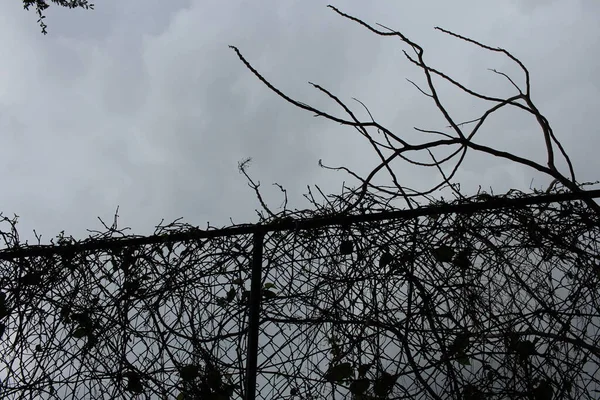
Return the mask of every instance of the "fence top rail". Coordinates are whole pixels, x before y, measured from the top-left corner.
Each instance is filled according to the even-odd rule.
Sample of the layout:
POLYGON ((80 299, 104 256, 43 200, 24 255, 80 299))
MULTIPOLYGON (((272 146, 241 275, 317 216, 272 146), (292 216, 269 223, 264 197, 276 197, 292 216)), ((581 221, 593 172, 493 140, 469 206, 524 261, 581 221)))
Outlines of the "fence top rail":
POLYGON ((194 228, 182 231, 159 235, 143 236, 129 236, 118 238, 89 239, 78 243, 47 245, 33 245, 17 246, 0 250, 0 260, 12 260, 17 258, 69 254, 83 251, 112 250, 132 246, 173 243, 201 239, 212 239, 220 237, 291 230, 297 231, 315 229, 335 225, 350 225, 354 223, 379 221, 397 219, 411 219, 417 217, 438 215, 455 213, 460 214, 468 214, 480 211, 507 208, 521 208, 529 205, 580 200, 600 197, 600 189, 596 190, 562 193, 557 193, 515 198, 491 197, 482 202, 471 202, 456 204, 445 203, 409 209, 383 211, 375 213, 355 214, 335 214, 303 219, 295 219, 291 217, 286 217, 267 223, 245 224, 222 228, 205 230, 194 228))

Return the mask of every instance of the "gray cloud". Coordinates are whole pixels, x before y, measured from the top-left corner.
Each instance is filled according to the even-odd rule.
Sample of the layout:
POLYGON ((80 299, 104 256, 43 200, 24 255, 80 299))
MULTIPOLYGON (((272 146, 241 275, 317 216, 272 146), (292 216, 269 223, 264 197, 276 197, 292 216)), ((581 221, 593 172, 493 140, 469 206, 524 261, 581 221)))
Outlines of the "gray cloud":
MULTIPOLYGON (((149 233, 157 222, 182 217, 191 224, 228 225, 230 216, 237 222, 255 222, 253 211, 258 205, 236 165, 244 157, 254 157, 250 173, 261 183, 274 207, 282 198, 271 182, 279 182, 289 189, 293 207, 307 207, 300 197, 308 184, 317 183, 336 194, 347 176, 318 169, 319 158, 329 165, 347 165, 366 173, 378 162, 358 133, 299 111, 276 96, 247 71, 227 45, 234 45, 276 86, 299 100, 342 115, 330 101, 307 84, 308 80, 320 84, 347 101, 363 119, 368 116, 351 97, 364 101, 378 120, 405 138, 419 139, 412 126, 437 129, 445 125, 433 106, 406 81, 405 77, 424 82, 418 71, 403 58, 399 41, 377 37, 354 23, 338 17, 321 2, 230 2, 204 1, 144 2, 128 1, 96 3, 96 11, 74 12, 53 7, 48 12, 49 36, 40 35, 33 13, 25 13, 16 1, 0 4, 0 26, 2 71, 0 78, 0 121, 4 142, 0 152, 4 189, 0 198, 3 213, 21 215, 23 236, 30 238, 34 228, 48 239, 63 229, 81 238, 87 228, 100 228, 96 215, 110 221, 117 205, 121 205, 121 221, 138 233, 149 233)), ((599 166, 593 151, 597 138, 594 117, 599 104, 597 70, 598 39, 597 4, 591 1, 505 2, 492 5, 475 1, 403 3, 385 0, 366 7, 362 1, 339 2, 338 7, 371 23, 379 22, 400 30, 425 47, 427 61, 476 89, 500 95, 513 94, 510 84, 486 68, 503 70, 522 83, 522 77, 512 63, 432 30, 436 24, 511 51, 531 68, 534 100, 548 117, 573 159, 582 180, 594 180, 599 166)), ((529 117, 513 111, 497 115, 478 140, 543 161, 542 136, 529 117)), ((505 189, 516 186, 525 190, 534 176, 536 186, 546 182, 531 172, 474 153, 466 162, 459 178, 468 194, 480 184, 505 189)), ((465 120, 476 116, 483 106, 443 85, 439 87, 449 109, 465 120)), ((399 175, 408 186, 428 185, 437 177, 434 171, 428 173, 401 165, 399 175)))

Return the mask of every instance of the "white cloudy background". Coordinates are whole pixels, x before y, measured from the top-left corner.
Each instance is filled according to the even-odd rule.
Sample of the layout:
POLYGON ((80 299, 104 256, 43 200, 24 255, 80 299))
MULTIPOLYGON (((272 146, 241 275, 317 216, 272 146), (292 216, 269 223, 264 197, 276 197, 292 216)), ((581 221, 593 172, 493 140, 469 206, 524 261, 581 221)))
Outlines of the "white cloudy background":
MULTIPOLYGON (((62 230, 79 238, 87 236, 86 229, 102 229, 97 216, 111 223, 115 208, 120 205, 120 224, 132 227, 132 233, 149 234, 159 221, 180 218, 193 225, 205 226, 207 221, 216 226, 256 221, 257 200, 237 168, 239 160, 252 156, 251 175, 260 180, 274 208, 282 201, 270 183, 277 182, 288 188, 292 209, 309 206, 301 197, 307 185, 318 184, 328 193, 339 193, 343 179, 354 185, 348 176, 319 169, 318 159, 329 165, 346 165, 363 173, 377 164, 366 142, 353 130, 319 119, 284 102, 258 81, 242 64, 228 45, 236 45, 251 63, 279 88, 300 100, 337 113, 337 109, 306 82, 319 83, 353 105, 352 96, 367 104, 377 120, 400 136, 416 140, 412 126, 435 129, 444 128, 436 109, 404 79, 422 80, 420 73, 400 54, 405 47, 396 40, 380 38, 329 10, 322 1, 97 0, 95 11, 71 10, 52 5, 46 13, 49 35, 41 35, 35 11, 25 12, 18 0, 0 1, 0 210, 6 215, 19 214, 21 237, 31 239, 34 228, 46 241, 62 230)), ((427 61, 475 89, 498 95, 514 94, 509 84, 486 69, 495 68, 509 73, 522 83, 522 75, 503 57, 492 55, 433 30, 437 25, 509 50, 531 69, 533 99, 551 123, 572 158, 581 182, 599 179, 598 137, 600 26, 600 2, 595 0, 449 1, 333 1, 338 8, 365 20, 398 29, 425 48, 427 61)), ((527 189, 534 177, 533 187, 546 187, 548 180, 499 160, 474 155, 467 160, 459 178, 467 195, 481 185, 503 192, 512 187, 527 189)), ((506 112, 493 119, 478 140, 544 162, 541 134, 531 118, 517 112, 506 112)), ((454 91, 442 91, 443 99, 458 120, 477 117, 481 106, 454 91)), ((409 188, 431 183, 434 176, 398 169, 398 176, 409 188)))

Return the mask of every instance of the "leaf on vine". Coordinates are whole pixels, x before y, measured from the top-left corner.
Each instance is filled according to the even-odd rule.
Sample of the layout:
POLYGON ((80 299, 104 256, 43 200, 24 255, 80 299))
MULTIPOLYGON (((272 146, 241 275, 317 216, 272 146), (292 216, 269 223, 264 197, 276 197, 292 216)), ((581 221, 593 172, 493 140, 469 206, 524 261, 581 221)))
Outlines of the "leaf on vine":
POLYGON ((60 313, 60 317, 63 322, 68 323, 72 320, 70 318, 71 310, 70 306, 66 305, 65 305, 61 307, 60 313))
POLYGON ((229 291, 227 293, 226 300, 228 303, 232 301, 235 298, 236 292, 235 288, 231 287, 229 291))
POLYGON ((388 265, 393 261, 393 257, 390 253, 386 251, 381 256, 379 262, 379 266, 380 268, 384 268, 388 265))
POLYGON ((227 302, 225 298, 217 298, 216 301, 217 305, 222 306, 220 307, 225 307, 227 304, 227 302))
POLYGON ((265 289, 269 289, 274 288, 277 286, 273 283, 268 282, 266 283, 265 283, 263 287, 265 289))
POLYGON ((0 292, 0 319, 5 317, 5 316, 9 315, 8 309, 6 303, 6 295, 4 292, 0 292))
POLYGON ((272 299, 277 297, 277 295, 275 292, 268 290, 263 290, 262 293, 264 298, 267 299, 272 299))
POLYGON ((143 387, 140 376, 136 372, 132 371, 130 371, 126 373, 128 380, 126 390, 133 393, 139 393, 143 392, 143 387))
POLYGON ((141 283, 139 279, 134 279, 130 280, 127 280, 124 284, 124 289, 127 294, 130 295, 134 294, 140 287, 141 283))
POLYGON ((470 343, 470 336, 468 332, 464 332, 457 335, 452 344, 448 347, 448 352, 450 356, 461 353, 464 353, 467 349, 470 343))
POLYGON ((484 398, 483 392, 476 386, 470 383, 466 385, 465 386, 463 390, 463 399, 466 400, 483 400, 484 398))
POLYGON ((86 325, 91 322, 89 315, 86 311, 82 312, 74 313, 71 315, 72 319, 73 319, 83 325, 86 325))
POLYGON ((135 257, 133 253, 133 250, 129 249, 126 249, 123 258, 120 268, 122 270, 126 273, 128 273, 130 268, 134 263, 135 261, 135 257))
POLYGON ((359 377, 364 377, 368 371, 369 371, 373 364, 371 363, 367 363, 369 364, 363 364, 359 365, 358 370, 359 377))
POLYGON ((20 278, 20 282, 24 285, 32 286, 36 286, 40 284, 42 276, 41 273, 37 272, 33 271, 35 272, 28 273, 23 276, 20 278))
POLYGON ((187 382, 191 381, 197 377, 199 372, 199 367, 196 365, 191 364, 189 365, 183 366, 180 371, 180 376, 182 380, 187 382))
POLYGON ((395 384, 397 377, 390 374, 384 371, 381 376, 375 380, 374 385, 374 392, 376 396, 386 397, 392 389, 395 384))
POLYGON ((446 245, 441 245, 440 247, 433 249, 432 253, 435 259, 440 262, 451 262, 453 258, 454 254, 454 250, 450 247, 446 245))
POLYGON ((460 250, 456 256, 453 261, 454 265, 455 265, 461 269, 464 270, 468 269, 471 265, 471 263, 468 251, 463 249, 464 250, 460 250))
POLYGON ((547 379, 543 379, 540 383, 534 390, 534 399, 537 400, 552 400, 553 395, 553 391, 554 391, 550 381, 547 379))
POLYGON ((340 247, 340 253, 343 255, 347 255, 352 253, 353 251, 353 242, 350 240, 345 240, 341 242, 340 247))
POLYGON ((341 363, 332 367, 331 365, 325 375, 325 379, 330 382, 339 382, 349 378, 353 376, 354 371, 352 365, 349 363, 341 363))
POLYGON ((209 386, 211 388, 215 390, 216 390, 221 387, 222 383, 222 376, 219 370, 215 368, 210 366, 210 363, 208 367, 206 370, 205 381, 209 386))
POLYGON ((408 250, 402 252, 399 259, 399 262, 403 264, 410 264, 414 262, 416 257, 413 251, 408 250))
POLYGON ((334 341, 330 342, 331 346, 331 352, 334 359, 335 360, 339 360, 339 359, 341 355, 341 351, 340 347, 338 343, 334 341))
POLYGON ((78 326, 80 327, 76 328, 72 335, 76 338, 79 339, 85 337, 87 334, 88 333, 86 328, 82 326, 78 326))
POLYGON ((471 365, 470 362, 469 358, 463 353, 459 353, 458 357, 456 359, 457 362, 462 365, 471 365))
POLYGON ((232 384, 225 384, 223 388, 223 393, 224 391, 226 395, 225 399, 230 399, 233 394, 235 390, 235 386, 232 384))
POLYGON ((366 392, 370 386, 371 383, 369 379, 363 378, 352 381, 349 388, 350 392, 355 395, 360 395, 366 392))
POLYGON ((534 343, 529 340, 525 340, 523 341, 518 341, 515 345, 515 350, 519 356, 523 359, 524 359, 530 356, 538 354, 534 343))

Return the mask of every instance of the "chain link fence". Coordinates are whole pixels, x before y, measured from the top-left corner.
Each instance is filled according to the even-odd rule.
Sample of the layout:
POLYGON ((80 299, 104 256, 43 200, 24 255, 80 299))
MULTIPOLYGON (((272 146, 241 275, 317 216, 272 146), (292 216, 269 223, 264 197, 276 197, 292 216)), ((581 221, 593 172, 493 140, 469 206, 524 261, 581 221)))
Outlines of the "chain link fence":
POLYGON ((4 218, 6 251, 0 252, 0 352, 1 397, 8 399, 375 399, 597 399, 600 351, 598 218, 577 199, 562 202, 536 199, 515 191, 495 199, 482 195, 398 214, 388 205, 369 206, 377 214, 335 215, 306 218, 298 214, 254 225, 203 231, 179 223, 160 227, 152 238, 119 238, 116 229, 80 243, 63 235, 53 247, 19 245, 14 219, 4 218))

